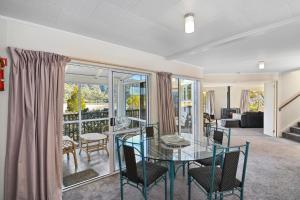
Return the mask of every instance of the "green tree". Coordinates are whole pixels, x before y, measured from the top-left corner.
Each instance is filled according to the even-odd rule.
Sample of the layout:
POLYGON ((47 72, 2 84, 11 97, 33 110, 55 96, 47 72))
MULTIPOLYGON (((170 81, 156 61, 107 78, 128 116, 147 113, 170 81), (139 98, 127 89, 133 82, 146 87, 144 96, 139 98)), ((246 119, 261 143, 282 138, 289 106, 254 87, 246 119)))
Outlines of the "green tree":
POLYGON ((73 92, 73 87, 76 85, 72 83, 65 83, 64 88, 64 102, 67 103, 67 101, 70 97, 72 90, 73 92))
MULTIPOLYGON (((70 112, 78 112, 78 86, 76 86, 78 85, 74 86, 69 98, 68 100, 67 98, 67 110, 70 112)), ((81 110, 84 110, 86 107, 85 101, 82 95, 81 98, 81 110)))
POLYGON ((249 103, 249 110, 251 111, 258 112, 256 111, 261 111, 263 110, 264 102, 264 96, 262 91, 250 90, 249 93, 250 102, 249 103))
POLYGON ((132 96, 131 95, 128 99, 127 97, 127 101, 126 101, 129 108, 132 109, 139 109, 140 101, 140 96, 136 95, 132 96))

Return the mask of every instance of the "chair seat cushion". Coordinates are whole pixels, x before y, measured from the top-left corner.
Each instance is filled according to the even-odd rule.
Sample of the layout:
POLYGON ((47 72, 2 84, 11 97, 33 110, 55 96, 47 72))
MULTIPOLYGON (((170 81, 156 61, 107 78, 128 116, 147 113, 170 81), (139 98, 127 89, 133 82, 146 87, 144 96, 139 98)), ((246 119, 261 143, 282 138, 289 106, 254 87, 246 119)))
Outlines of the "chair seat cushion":
MULTIPOLYGON (((149 162, 145 162, 146 171, 146 175, 147 185, 148 186, 155 182, 158 178, 162 177, 168 170, 168 168, 149 162)), ((137 163, 138 182, 138 183, 143 184, 144 184, 143 170, 143 166, 142 161, 141 161, 137 163)), ((122 175, 126 177, 126 170, 124 171, 122 171, 122 175)))
MULTIPOLYGON (((205 159, 197 160, 195 161, 202 165, 207 166, 212 166, 213 158, 207 158, 205 159)), ((222 160, 220 156, 217 156, 216 159, 216 165, 220 165, 222 164, 222 160)))
MULTIPOLYGON (((189 170, 188 174, 192 177, 208 192, 210 192, 210 183, 211 179, 210 179, 212 167, 208 166, 209 167, 203 167, 193 168, 189 170)), ((221 180, 222 174, 222 170, 220 167, 216 167, 215 180, 214 182, 215 184, 214 188, 212 192, 219 191, 220 189, 221 180)), ((235 187, 241 187, 241 183, 237 178, 235 187)))

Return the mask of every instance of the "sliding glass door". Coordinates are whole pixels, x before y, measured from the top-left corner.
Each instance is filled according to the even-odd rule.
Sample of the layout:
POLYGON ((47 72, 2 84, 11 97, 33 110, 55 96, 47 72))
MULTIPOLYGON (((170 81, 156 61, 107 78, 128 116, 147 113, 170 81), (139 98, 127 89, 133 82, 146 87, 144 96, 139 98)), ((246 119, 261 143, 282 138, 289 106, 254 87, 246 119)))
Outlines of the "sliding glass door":
MULTIPOLYGON (((148 115, 148 75, 144 74, 128 72, 112 71, 112 92, 113 90, 112 98, 113 106, 112 104, 111 121, 113 126, 112 130, 113 130, 114 135, 128 133, 132 132, 135 133, 140 131, 141 126, 147 124, 149 116, 148 115)), ((114 158, 114 162, 115 170, 118 170, 117 159, 117 150, 115 145, 114 158)))
POLYGON ((66 66, 65 79, 65 94, 63 114, 64 121, 63 132, 63 182, 65 188, 88 180, 109 174, 110 172, 109 159, 110 161, 109 146, 109 69, 76 64, 70 64, 66 66))
POLYGON ((102 68, 97 66, 84 65, 73 63, 66 67, 65 78, 66 76, 65 89, 64 112, 63 117, 64 121, 63 136, 63 181, 64 187, 68 187, 106 175, 112 174, 116 169, 115 162, 116 156, 114 142, 114 136, 121 133, 138 131, 140 127, 147 123, 148 119, 148 74, 124 71, 106 68, 102 68))
POLYGON ((148 76, 144 74, 139 74, 128 72, 118 72, 114 71, 112 75, 113 77, 113 124, 113 132, 120 132, 124 131, 138 128, 147 123, 148 116, 148 88, 147 90, 148 82, 148 76))
POLYGON ((196 112, 198 103, 196 102, 197 100, 196 92, 197 90, 197 81, 178 77, 173 77, 172 80, 172 93, 176 119, 177 128, 179 133, 187 137, 194 137, 196 129, 196 128, 195 124, 197 120, 197 117, 196 112))

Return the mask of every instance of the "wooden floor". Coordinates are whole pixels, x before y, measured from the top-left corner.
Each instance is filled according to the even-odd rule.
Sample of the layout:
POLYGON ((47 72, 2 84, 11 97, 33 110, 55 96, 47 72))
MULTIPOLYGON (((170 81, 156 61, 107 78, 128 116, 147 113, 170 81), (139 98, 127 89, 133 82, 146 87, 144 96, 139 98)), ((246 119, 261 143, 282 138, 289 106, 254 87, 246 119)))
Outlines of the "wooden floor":
MULTIPOLYGON (((101 150, 98 152, 94 152, 90 153, 90 157, 91 159, 89 162, 88 160, 86 152, 82 151, 80 156, 79 153, 79 149, 77 149, 77 157, 78 167, 77 172, 84 171, 82 170, 92 169, 96 171, 99 175, 100 176, 107 175, 109 172, 109 158, 105 150, 101 150)), ((72 154, 70 154, 70 158, 68 160, 67 155, 64 155, 63 162, 63 176, 71 175, 71 174, 75 173, 75 167, 73 158, 72 154)))

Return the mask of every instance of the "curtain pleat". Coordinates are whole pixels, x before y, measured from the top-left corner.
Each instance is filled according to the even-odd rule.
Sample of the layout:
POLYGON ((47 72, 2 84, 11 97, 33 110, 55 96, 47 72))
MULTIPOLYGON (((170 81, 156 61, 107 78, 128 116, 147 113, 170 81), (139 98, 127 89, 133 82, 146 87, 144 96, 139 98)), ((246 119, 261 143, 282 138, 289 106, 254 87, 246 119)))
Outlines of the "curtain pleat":
POLYGON ((61 146, 62 138, 62 127, 64 88, 64 69, 66 64, 70 59, 63 56, 51 53, 18 49, 14 48, 9 48, 12 56, 12 63, 10 75, 9 105, 7 147, 5 169, 5 200, 58 200, 62 198, 62 194, 61 190, 62 186, 62 170, 61 166, 62 162, 62 150, 61 146))
POLYGON ((243 113, 249 111, 249 102, 250 98, 249 95, 249 91, 247 90, 242 90, 241 95, 240 103, 240 107, 241 113, 243 113))
POLYGON ((161 134, 174 134, 176 131, 176 127, 175 110, 173 102, 172 91, 172 74, 170 73, 162 72, 158 72, 157 75, 157 85, 158 91, 157 89, 158 105, 158 115, 160 131, 161 134))
POLYGON ((213 90, 208 91, 206 92, 206 96, 205 103, 206 103, 205 108, 205 112, 211 115, 214 115, 215 113, 215 94, 213 90))

